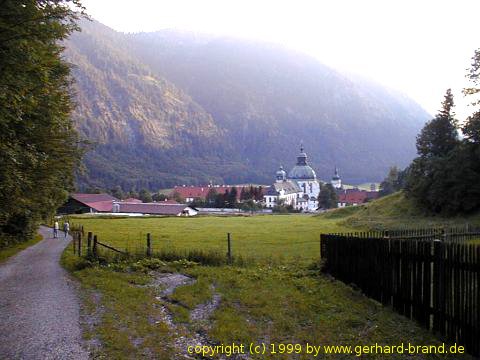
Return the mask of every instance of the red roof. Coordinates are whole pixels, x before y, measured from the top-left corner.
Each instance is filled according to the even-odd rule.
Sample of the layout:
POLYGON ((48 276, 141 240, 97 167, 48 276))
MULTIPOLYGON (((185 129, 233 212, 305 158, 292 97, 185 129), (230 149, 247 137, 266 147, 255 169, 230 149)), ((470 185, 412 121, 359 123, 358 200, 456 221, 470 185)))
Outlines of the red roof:
POLYGON ((348 189, 350 190, 344 190, 346 191, 339 194, 338 195, 338 202, 345 203, 353 205, 354 204, 363 204, 367 199, 367 191, 361 190, 352 190, 348 189))
POLYGON ((113 201, 118 201, 118 199, 108 194, 103 193, 101 194, 90 194, 77 193, 69 195, 70 197, 80 202, 96 211, 101 212, 112 212, 113 201))
POLYGON ((181 214, 183 210, 184 210, 188 207, 183 204, 166 204, 162 202, 152 203, 139 203, 135 202, 131 203, 121 202, 116 202, 116 204, 119 204, 119 213, 140 213, 147 214, 170 215, 176 215, 181 214))

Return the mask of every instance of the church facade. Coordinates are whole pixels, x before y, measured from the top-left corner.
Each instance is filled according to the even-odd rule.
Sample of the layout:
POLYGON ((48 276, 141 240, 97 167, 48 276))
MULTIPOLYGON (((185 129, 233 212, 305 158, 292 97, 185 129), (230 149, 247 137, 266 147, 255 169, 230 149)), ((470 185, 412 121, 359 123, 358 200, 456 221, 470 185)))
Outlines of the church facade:
POLYGON ((301 146, 300 153, 297 157, 297 163, 287 175, 282 166, 276 173, 276 179, 274 184, 272 184, 264 196, 265 206, 268 208, 272 208, 277 205, 284 205, 291 206, 296 210, 307 212, 312 212, 318 210, 318 196, 320 192, 320 184, 317 179, 315 171, 308 165, 307 159, 307 155, 304 151, 303 146, 301 146))

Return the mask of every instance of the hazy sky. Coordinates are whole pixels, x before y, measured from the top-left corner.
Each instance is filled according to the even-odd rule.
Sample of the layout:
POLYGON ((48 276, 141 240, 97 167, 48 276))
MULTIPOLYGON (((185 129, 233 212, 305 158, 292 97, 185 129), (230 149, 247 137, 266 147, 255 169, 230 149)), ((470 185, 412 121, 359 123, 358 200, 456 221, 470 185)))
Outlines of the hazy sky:
POLYGON ((89 14, 96 19, 118 31, 128 32, 151 31, 170 28, 206 33, 272 41, 314 56, 324 63, 332 67, 357 73, 404 92, 418 102, 433 115, 437 111, 446 89, 451 87, 456 95, 457 113, 461 117, 470 111, 460 91, 466 84, 465 75, 475 48, 480 47, 478 20, 480 9, 480 0, 329 0, 134 0, 82 0, 89 14))

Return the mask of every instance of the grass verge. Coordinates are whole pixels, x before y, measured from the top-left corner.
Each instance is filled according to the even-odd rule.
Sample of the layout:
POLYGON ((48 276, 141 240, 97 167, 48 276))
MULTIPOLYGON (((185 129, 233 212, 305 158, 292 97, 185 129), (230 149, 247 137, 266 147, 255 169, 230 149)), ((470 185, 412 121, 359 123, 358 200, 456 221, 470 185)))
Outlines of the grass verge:
POLYGON ((19 252, 33 245, 34 245, 43 239, 41 235, 37 234, 32 238, 32 239, 26 242, 19 243, 0 249, 0 263, 1 263, 7 260, 11 257, 15 255, 19 252))
MULTIPOLYGON (((278 264, 258 263, 245 266, 206 266, 183 262, 156 262, 156 272, 180 272, 195 278, 195 283, 177 287, 170 298, 174 302, 168 303, 156 298, 155 289, 143 286, 153 279, 148 273, 154 261, 133 264, 126 262, 108 266, 85 267, 86 263, 74 256, 68 248, 62 258, 63 265, 79 280, 84 290, 85 318, 94 317, 101 311, 93 326, 86 325, 85 335, 88 340, 97 339, 102 345, 97 351, 98 357, 121 359, 145 357, 161 359, 180 359, 177 339, 192 337, 199 331, 208 338, 211 344, 246 344, 253 343, 280 344, 353 345, 395 345, 412 343, 418 345, 440 345, 439 340, 412 322, 364 296, 352 288, 321 273, 317 265, 306 266, 293 262, 278 264), (221 301, 206 323, 197 323, 189 318, 194 308, 209 301, 214 293, 220 295, 221 301), (161 312, 162 307, 172 314, 173 321, 181 325, 174 329, 164 321, 161 312)), ((361 357, 368 359, 405 359, 404 355, 369 354, 361 357)), ((293 359, 291 354, 265 354, 251 359, 293 359)), ((467 356, 433 355, 423 355, 421 359, 471 359, 467 356)), ((338 354, 330 358, 341 359, 352 359, 354 355, 338 354)), ((312 355, 300 354, 295 359, 311 359, 312 355)))

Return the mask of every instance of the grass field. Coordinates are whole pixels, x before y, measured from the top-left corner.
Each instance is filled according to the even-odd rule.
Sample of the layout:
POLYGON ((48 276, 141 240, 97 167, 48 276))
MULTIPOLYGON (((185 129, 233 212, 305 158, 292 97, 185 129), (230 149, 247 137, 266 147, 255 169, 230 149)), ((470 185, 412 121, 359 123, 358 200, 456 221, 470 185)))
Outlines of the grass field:
POLYGON ((240 216, 232 217, 210 216, 183 218, 174 217, 126 218, 108 218, 74 217, 70 220, 76 224, 82 224, 86 232, 90 231, 98 235, 99 241, 112 245, 121 249, 133 250, 146 247, 146 233, 151 233, 153 250, 191 250, 218 251, 225 254, 227 250, 227 232, 231 233, 233 254, 250 258, 297 259, 313 259, 319 257, 319 237, 321 233, 338 232, 348 230, 346 226, 340 226, 337 219, 328 219, 307 215, 289 215, 240 216))
MULTIPOLYGON (((99 358, 134 359, 142 357, 164 359, 183 358, 171 355, 178 352, 178 339, 192 337, 200 333, 207 337, 212 344, 244 343, 291 344, 344 345, 360 346, 412 344, 419 345, 440 345, 440 340, 416 324, 371 300, 353 288, 322 273, 319 266, 319 237, 321 233, 356 231, 405 226, 437 226, 441 224, 476 223, 477 217, 457 219, 428 218, 421 216, 399 193, 361 207, 341 209, 320 215, 293 215, 228 217, 212 216, 185 218, 115 218, 80 216, 72 217, 71 221, 98 235, 100 241, 122 249, 134 250, 138 246, 145 247, 147 233, 151 233, 154 250, 170 250, 174 251, 199 250, 226 252, 226 232, 232 233, 233 254, 258 259, 275 259, 279 261, 259 261, 242 264, 211 266, 190 263, 161 261, 157 259, 130 260, 107 264, 90 263, 73 255, 71 245, 66 250, 62 259, 64 266, 79 279, 83 287, 84 304, 83 311, 86 317, 92 316, 97 319, 85 328, 85 337, 97 341, 102 345, 95 356, 99 358), (185 273, 195 279, 196 283, 177 287, 167 300, 158 296, 158 289, 146 286, 161 272, 185 273), (190 317, 195 309, 211 300, 214 294, 222 299, 207 322, 198 322, 190 317), (161 319, 165 311, 171 313, 174 326, 161 319), (152 274, 149 264, 152 260, 161 263, 152 274)), ((311 355, 265 354, 251 359, 313 359, 311 355)), ((472 359, 467 355, 424 354, 413 358, 430 359, 472 359)), ((369 359, 405 359, 405 355, 366 354, 361 357, 369 359)), ((316 358, 352 359, 359 357, 352 354, 320 355, 316 358)))
MULTIPOLYGON (((358 350, 359 346, 412 344, 419 345, 437 346, 441 344, 439 340, 416 324, 371 300, 352 288, 320 273, 318 267, 295 264, 269 266, 254 264, 247 267, 227 266, 208 266, 194 265, 182 268, 168 263, 156 269, 157 272, 180 272, 196 278, 196 284, 179 286, 170 297, 174 301, 168 302, 156 296, 159 289, 144 286, 152 281, 152 275, 126 264, 115 267, 96 266, 80 269, 76 264, 78 257, 73 256, 69 246, 63 257, 63 263, 80 281, 83 287, 84 315, 98 318, 85 329, 85 337, 103 345, 95 353, 96 358, 133 359, 141 358, 170 359, 184 359, 174 355, 180 349, 175 345, 177 337, 188 338, 197 333, 204 334, 212 344, 247 344, 251 343, 284 344, 346 345, 358 350), (221 296, 221 303, 206 323, 192 320, 190 316, 195 307, 210 300, 213 294, 212 287, 215 293, 221 296), (166 306, 173 316, 174 330, 162 320, 160 306, 166 306)), ((268 354, 249 357, 253 359, 313 359, 312 354, 268 354)), ((405 355, 368 354, 361 357, 368 359, 404 359, 405 355)), ((472 359, 468 356, 432 355, 421 355, 421 359, 472 359)), ((358 358, 352 354, 326 355, 322 353, 317 358, 347 359, 358 358)))

